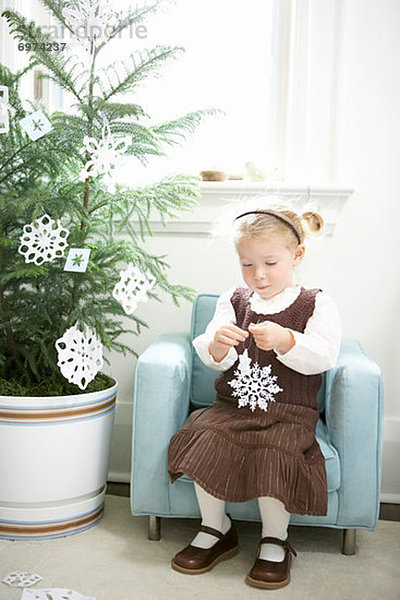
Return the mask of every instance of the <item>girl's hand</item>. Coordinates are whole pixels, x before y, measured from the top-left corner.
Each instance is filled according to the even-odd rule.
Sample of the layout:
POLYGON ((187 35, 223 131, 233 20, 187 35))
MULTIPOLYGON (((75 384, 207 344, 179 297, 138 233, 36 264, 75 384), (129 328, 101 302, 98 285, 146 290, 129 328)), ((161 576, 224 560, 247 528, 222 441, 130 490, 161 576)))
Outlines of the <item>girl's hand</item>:
POLYGON ((287 329, 275 323, 267 321, 256 325, 252 323, 249 326, 249 330, 254 337, 257 347, 263 350, 275 350, 282 354, 284 354, 290 350, 295 344, 295 339, 291 332, 287 329))
POLYGON ((209 343, 208 350, 216 362, 220 362, 228 354, 230 347, 237 345, 248 337, 249 333, 235 325, 231 324, 222 326, 216 331, 213 340, 209 343))

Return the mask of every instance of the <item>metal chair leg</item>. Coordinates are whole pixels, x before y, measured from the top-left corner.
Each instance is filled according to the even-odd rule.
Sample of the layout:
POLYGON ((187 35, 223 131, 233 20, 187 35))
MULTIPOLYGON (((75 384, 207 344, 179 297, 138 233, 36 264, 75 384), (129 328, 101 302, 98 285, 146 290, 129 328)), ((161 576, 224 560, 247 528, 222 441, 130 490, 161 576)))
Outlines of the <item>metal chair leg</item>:
POLYGON ((342 536, 342 550, 341 550, 344 555, 354 555, 356 552, 355 546, 356 542, 356 529, 343 529, 342 536))
POLYGON ((152 515, 149 516, 148 533, 148 539, 152 541, 159 541, 161 537, 161 517, 152 515))

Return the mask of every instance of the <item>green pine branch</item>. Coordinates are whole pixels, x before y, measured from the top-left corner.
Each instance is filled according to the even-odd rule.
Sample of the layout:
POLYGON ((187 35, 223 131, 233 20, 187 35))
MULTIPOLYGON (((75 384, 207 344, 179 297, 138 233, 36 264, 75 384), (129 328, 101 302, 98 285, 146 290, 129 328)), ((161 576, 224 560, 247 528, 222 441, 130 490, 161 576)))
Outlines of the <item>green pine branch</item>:
POLYGON ((178 47, 157 46, 149 50, 145 49, 132 54, 123 61, 119 60, 115 61, 104 69, 100 69, 96 81, 103 93, 102 99, 106 102, 111 98, 117 94, 122 94, 131 91, 146 78, 151 77, 158 77, 162 67, 166 61, 177 58, 185 49, 178 47), (117 81, 113 84, 113 78, 117 81))
POLYGON ((99 113, 110 121, 120 120, 127 117, 130 118, 134 117, 137 120, 142 117, 146 118, 150 118, 149 116, 140 105, 133 103, 109 102, 99 99, 94 102, 94 109, 95 113, 99 113))
POLYGON ((213 109, 209 108, 191 112, 181 117, 151 127, 153 132, 157 135, 160 141, 169 145, 180 143, 195 132, 203 119, 210 116, 218 116, 225 113, 218 109, 213 109))
POLYGON ((62 11, 65 5, 65 0, 39 0, 44 7, 46 7, 61 24, 74 35, 74 30, 70 26, 67 21, 64 17, 62 11))
MULTIPOLYGON (((89 152, 81 153, 85 135, 100 141, 104 119, 109 122, 113 140, 129 135, 133 140, 125 153, 147 165, 150 156, 165 156, 167 147, 182 141, 192 134, 204 118, 218 113, 213 110, 194 111, 182 117, 153 125, 145 107, 132 100, 124 102, 123 94, 134 92, 144 80, 160 76, 165 64, 181 55, 182 49, 159 46, 151 50, 135 53, 102 69, 97 67, 96 58, 109 41, 93 42, 90 68, 83 67, 76 58, 57 53, 48 53, 39 49, 30 55, 30 62, 25 71, 13 74, 0 64, 0 84, 8 86, 10 95, 10 132, 0 137, 0 377, 9 379, 16 374, 24 384, 33 383, 38 387, 45 378, 61 393, 80 391, 65 381, 58 368, 55 341, 75 322, 81 330, 86 325, 95 330, 106 350, 138 355, 123 337, 137 335, 148 325, 134 313, 128 316, 113 295, 113 289, 120 279, 120 270, 133 263, 156 278, 156 286, 147 294, 152 301, 161 301, 166 293, 178 307, 181 299, 194 300, 195 289, 170 281, 170 270, 167 257, 152 254, 146 246, 146 239, 152 235, 152 219, 157 218, 163 223, 193 209, 199 195, 198 178, 186 175, 171 175, 154 184, 128 187, 117 184, 115 194, 110 194, 105 187, 101 173, 80 181, 82 168, 91 157, 89 152), (34 65, 42 65, 46 71, 43 75, 56 82, 77 100, 73 115, 58 111, 48 116, 54 128, 51 132, 32 143, 19 124, 19 119, 37 107, 20 102, 18 86, 20 79, 34 65), (65 257, 38 265, 26 262, 18 250, 24 225, 32 222, 46 213, 69 230, 68 247, 90 248, 92 254, 85 273, 64 272, 65 257)), ((43 43, 51 41, 36 24, 15 12, 9 10, 4 12, 13 37, 25 43, 43 43)), ((110 39, 160 6, 161 0, 150 0, 144 9, 134 9, 122 15, 110 39)), ((73 33, 62 14, 66 0, 41 0, 59 22, 73 33)))

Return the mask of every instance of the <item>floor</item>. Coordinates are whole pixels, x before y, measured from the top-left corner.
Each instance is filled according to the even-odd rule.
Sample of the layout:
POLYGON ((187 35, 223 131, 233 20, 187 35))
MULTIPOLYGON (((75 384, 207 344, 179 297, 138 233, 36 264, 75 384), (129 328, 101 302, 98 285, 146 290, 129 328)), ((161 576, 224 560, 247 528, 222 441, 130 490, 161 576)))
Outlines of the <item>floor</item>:
POLYGON ((272 594, 278 600, 313 600, 400 600, 400 522, 380 520, 375 531, 358 531, 357 552, 355 556, 345 556, 340 553, 341 532, 335 529, 290 526, 288 538, 298 553, 292 567, 292 582, 285 588, 271 592, 252 588, 245 584, 244 579, 253 562, 260 532, 258 524, 239 522, 240 551, 237 556, 216 566, 214 570, 203 575, 191 576, 180 574, 170 568, 170 558, 193 538, 200 520, 163 519, 161 542, 152 542, 147 539, 147 517, 131 517, 128 497, 107 495, 104 519, 96 526, 83 533, 56 540, 23 542, 0 540, 0 600, 21 600, 21 589, 6 586, 1 581, 12 570, 36 571, 44 580, 32 588, 68 588, 99 600, 153 600, 206 599, 253 600, 272 594))

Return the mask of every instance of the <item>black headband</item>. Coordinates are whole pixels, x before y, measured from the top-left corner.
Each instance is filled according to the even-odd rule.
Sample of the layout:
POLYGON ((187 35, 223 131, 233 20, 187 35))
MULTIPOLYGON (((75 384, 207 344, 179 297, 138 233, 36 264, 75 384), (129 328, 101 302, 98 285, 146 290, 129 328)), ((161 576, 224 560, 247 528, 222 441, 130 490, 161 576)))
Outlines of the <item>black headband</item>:
POLYGON ((249 211, 238 216, 233 220, 236 220, 247 215, 252 214, 264 214, 273 216, 281 221, 291 228, 297 239, 300 245, 301 241, 301 236, 299 231, 296 226, 289 218, 282 214, 273 210, 255 210, 249 211))

